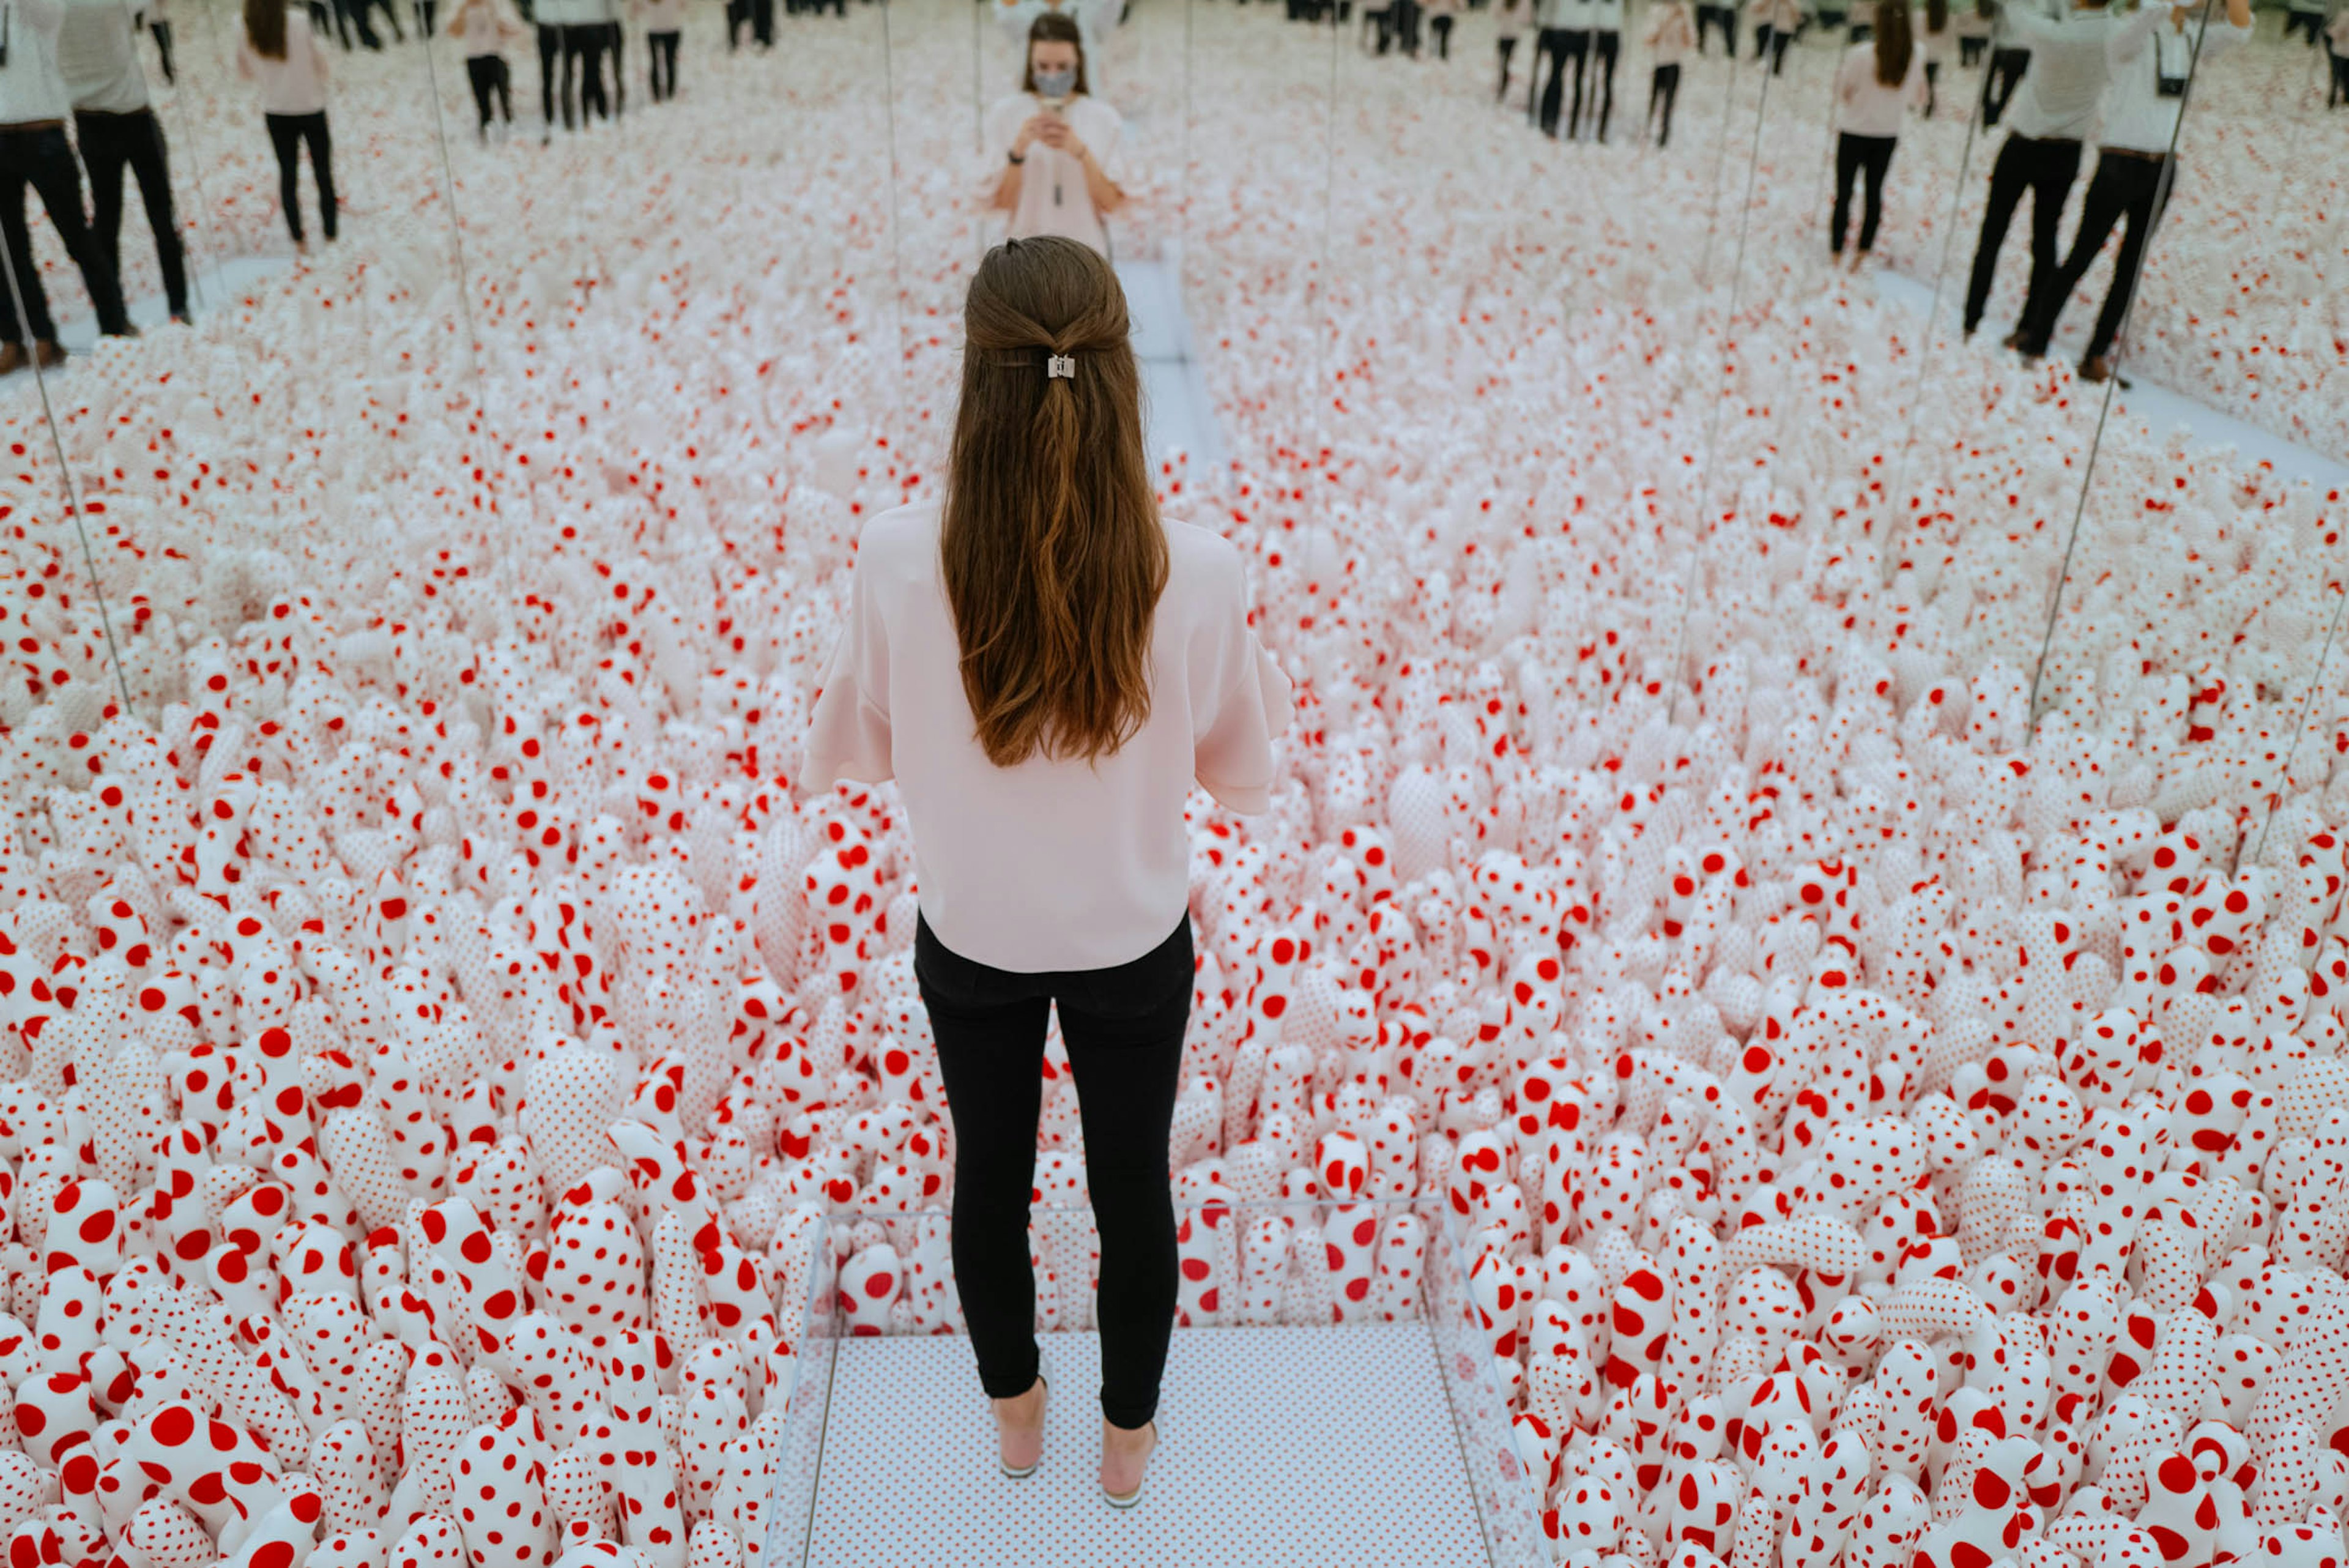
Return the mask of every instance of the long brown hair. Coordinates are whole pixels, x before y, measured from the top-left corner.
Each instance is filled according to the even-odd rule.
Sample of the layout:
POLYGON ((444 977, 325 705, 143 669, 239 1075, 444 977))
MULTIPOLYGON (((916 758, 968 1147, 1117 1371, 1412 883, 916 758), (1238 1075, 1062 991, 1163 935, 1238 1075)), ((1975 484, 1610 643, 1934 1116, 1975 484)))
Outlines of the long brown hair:
POLYGON ((1878 0, 1875 12, 1876 80, 1884 87, 1898 88, 1906 81, 1914 47, 1909 0, 1878 0))
POLYGON ((1023 67, 1022 91, 1033 94, 1036 90, 1033 63, 1033 46, 1040 42, 1067 43, 1074 47, 1076 53, 1076 73, 1073 92, 1077 95, 1089 95, 1086 57, 1081 33, 1074 17, 1063 12, 1048 10, 1037 16, 1030 26, 1023 67))
POLYGON ((256 54, 273 59, 285 59, 286 53, 287 8, 285 0, 243 0, 243 22, 248 40, 256 54))
POLYGON ((1154 607, 1168 577, 1169 558, 1142 444, 1139 379, 1123 293, 1109 264, 1090 246, 1062 237, 1008 240, 983 258, 967 296, 964 366, 940 536, 944 582, 958 638, 962 680, 982 749, 997 766, 1015 766, 1035 754, 1092 761, 1116 751, 1138 732, 1150 714, 1149 659, 1154 607), (1052 376, 1052 359, 1072 360, 1073 374, 1052 376))

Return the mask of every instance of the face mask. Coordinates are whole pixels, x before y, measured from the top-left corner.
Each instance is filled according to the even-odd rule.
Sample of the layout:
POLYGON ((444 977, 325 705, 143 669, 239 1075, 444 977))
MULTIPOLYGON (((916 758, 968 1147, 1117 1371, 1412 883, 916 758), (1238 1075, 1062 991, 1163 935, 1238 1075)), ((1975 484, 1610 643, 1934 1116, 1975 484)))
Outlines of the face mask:
POLYGON ((1034 88, 1039 96, 1048 99, 1066 99, 1074 93, 1076 83, 1076 71, 1072 68, 1049 70, 1039 67, 1032 70, 1034 88))

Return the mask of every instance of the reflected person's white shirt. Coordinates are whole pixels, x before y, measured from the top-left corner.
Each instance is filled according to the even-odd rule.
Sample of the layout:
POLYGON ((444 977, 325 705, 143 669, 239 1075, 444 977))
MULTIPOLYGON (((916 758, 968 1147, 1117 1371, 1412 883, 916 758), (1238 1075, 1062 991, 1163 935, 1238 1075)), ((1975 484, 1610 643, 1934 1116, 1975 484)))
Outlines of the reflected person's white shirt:
POLYGON ((57 61, 57 40, 63 11, 57 0, 11 0, 16 33, 4 65, 0 65, 0 126, 17 126, 67 119, 71 111, 71 99, 57 61))
MULTIPOLYGON (((1106 225, 1094 204, 1081 161, 1035 140, 1022 156, 1020 200, 1011 213, 1006 237, 1021 238, 1057 235, 1077 240, 1107 255, 1111 248, 1106 225)), ((1122 119, 1115 110, 1089 94, 1071 99, 1061 110, 1077 138, 1085 145, 1106 178, 1119 183, 1123 169, 1122 119)), ((1043 109, 1041 100, 1030 94, 1015 94, 998 101, 988 114, 986 145, 990 151, 988 182, 997 182, 1024 122, 1043 109)))
POLYGON ((2186 99, 2162 96, 2158 83, 2165 75, 2179 81, 2208 68, 2211 61, 2251 34, 2222 21, 2205 29, 2199 19, 2190 19, 2182 31, 2170 23, 2167 6, 2150 11, 2154 25, 2141 29, 2127 26, 2113 37, 2109 52, 2113 75, 2106 102, 2101 146, 2152 154, 2168 153, 2186 99), (2201 36, 2199 56, 2195 46, 2198 33, 2201 36))

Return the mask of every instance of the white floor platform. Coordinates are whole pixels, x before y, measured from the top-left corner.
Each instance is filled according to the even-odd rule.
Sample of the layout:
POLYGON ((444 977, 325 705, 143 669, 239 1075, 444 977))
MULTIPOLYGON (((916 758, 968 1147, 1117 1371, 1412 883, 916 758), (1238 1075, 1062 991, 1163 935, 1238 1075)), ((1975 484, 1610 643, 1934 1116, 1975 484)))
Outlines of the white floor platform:
MULTIPOLYGON (((2124 356, 2121 377, 2131 384, 2127 390, 2116 389, 2112 409, 2117 417, 2136 416, 2158 434, 2182 427, 2201 443, 2232 445, 2248 459, 2270 462, 2283 475, 2302 478, 2321 488, 2349 483, 2349 463, 2298 444, 2129 372, 2124 356)), ((1931 307, 1934 295, 1930 282, 1879 271, 1875 276, 1879 292, 1921 315, 1931 307)), ((2050 352, 2054 358, 2075 360, 2085 348, 2090 327, 2075 318, 2059 330, 2050 352)), ((2090 313, 2073 311, 2071 317, 2085 317, 2090 313)))
POLYGON ((1191 355, 1191 336, 1182 302, 1179 263, 1172 260, 1120 260, 1115 266, 1127 297, 1143 389, 1146 450, 1154 458, 1176 448, 1189 454, 1195 472, 1220 465, 1226 458, 1218 426, 1199 363, 1191 355))
MULTIPOLYGON (((1415 1323, 1361 1327, 1177 1330, 1161 1398, 1166 1443, 1152 1464, 1144 1497, 1130 1512, 1110 1509, 1097 1490, 1099 1346, 1092 1334, 1044 1336, 1061 1384, 1051 1400, 1042 1466, 1025 1481, 1004 1479, 996 1465, 991 1414, 978 1386, 968 1341, 960 1337, 858 1338, 839 1347, 806 1559, 807 1568, 1485 1568, 1489 1560, 1427 1326, 1415 1323)), ((779 1521, 781 1539, 793 1544, 794 1521, 779 1521)))

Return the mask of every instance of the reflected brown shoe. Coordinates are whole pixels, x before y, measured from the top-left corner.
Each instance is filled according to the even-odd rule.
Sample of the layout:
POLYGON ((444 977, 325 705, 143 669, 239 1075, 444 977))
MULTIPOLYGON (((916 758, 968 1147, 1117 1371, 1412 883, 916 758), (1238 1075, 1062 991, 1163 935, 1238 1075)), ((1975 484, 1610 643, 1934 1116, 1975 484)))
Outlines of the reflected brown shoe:
POLYGON ((22 345, 15 342, 0 343, 0 375, 10 374, 21 369, 28 363, 29 358, 22 345))
POLYGON ((39 368, 47 369, 63 364, 68 357, 67 351, 56 340, 45 339, 37 341, 35 348, 35 357, 39 368))
POLYGON ((2081 362, 2077 372, 2080 379, 2092 383, 2102 383, 2110 379, 2112 373, 2109 362, 2105 357, 2092 357, 2081 362))

